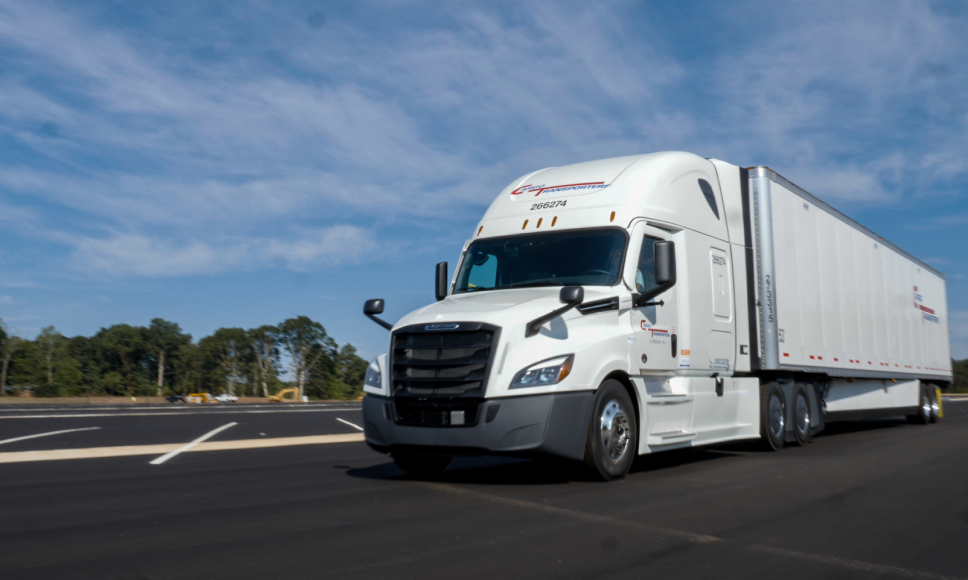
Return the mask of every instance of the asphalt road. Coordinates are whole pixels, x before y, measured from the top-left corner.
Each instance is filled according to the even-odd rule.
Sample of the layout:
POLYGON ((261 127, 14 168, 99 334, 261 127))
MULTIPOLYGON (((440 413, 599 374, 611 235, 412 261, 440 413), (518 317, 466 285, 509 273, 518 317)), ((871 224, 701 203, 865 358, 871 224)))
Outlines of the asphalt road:
MULTIPOLYGON (((556 463, 496 458, 460 458, 435 482, 406 477, 388 459, 355 442, 180 453, 160 465, 151 465, 154 455, 0 463, 0 578, 532 578, 968 578, 968 402, 947 403, 943 423, 922 427, 893 420, 839 424, 807 446, 770 454, 739 445, 668 453, 640 458, 625 481, 606 484, 589 480, 582 470, 556 463)), ((292 437, 358 434, 359 405, 333 406, 163 409, 0 411, 0 457, 27 451, 187 443, 232 422, 209 441, 287 440, 292 437), (9 439, 68 429, 86 430, 3 443, 9 439)))

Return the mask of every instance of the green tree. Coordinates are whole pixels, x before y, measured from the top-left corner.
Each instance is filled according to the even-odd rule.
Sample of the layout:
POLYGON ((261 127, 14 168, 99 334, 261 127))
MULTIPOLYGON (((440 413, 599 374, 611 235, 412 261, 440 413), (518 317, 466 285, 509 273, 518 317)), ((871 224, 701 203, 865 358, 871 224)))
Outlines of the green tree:
POLYGON ((200 380, 199 371, 199 346, 189 342, 179 346, 175 354, 173 362, 173 370, 176 388, 183 394, 187 394, 194 392, 200 380))
POLYGON ((8 333, 6 325, 0 319, 0 396, 6 396, 6 388, 10 362, 15 352, 21 347, 22 339, 14 335, 8 333))
POLYGON ((317 372, 320 368, 329 369, 335 359, 336 349, 336 342, 328 336, 322 324, 316 322, 305 316, 300 316, 295 318, 287 319, 279 325, 279 341, 290 355, 292 374, 292 384, 298 388, 300 400, 305 394, 306 383, 310 373, 317 372))
POLYGON ((278 372, 280 353, 278 344, 279 336, 279 328, 269 325, 265 325, 258 328, 249 330, 249 342, 256 370, 257 378, 262 388, 262 397, 269 397, 269 382, 278 372))
POLYGON ((38 394, 43 394, 47 382, 45 358, 42 350, 36 341, 23 340, 18 348, 12 355, 10 362, 10 371, 8 377, 10 383, 17 386, 23 391, 32 391, 38 394))
POLYGON ((118 394, 116 390, 118 386, 116 380, 107 381, 107 375, 113 372, 121 376, 124 393, 129 396, 146 382, 143 372, 143 368, 146 346, 143 328, 124 324, 118 324, 105 329, 101 329, 95 337, 97 353, 102 362, 105 373, 103 383, 106 390, 112 394, 118 394))
POLYGON ((348 388, 345 394, 345 398, 356 399, 362 391, 363 385, 368 364, 366 360, 357 355, 357 349, 348 343, 340 349, 337 361, 337 368, 341 382, 348 388))
POLYGON ((57 360, 54 365, 53 378, 53 383, 56 387, 53 391, 55 396, 79 396, 85 393, 85 378, 82 369, 82 365, 77 359, 67 356, 63 356, 57 360))
POLYGON ((153 360, 153 365, 156 370, 156 393, 159 397, 163 395, 164 379, 166 372, 170 374, 172 367, 172 354, 176 352, 180 346, 191 341, 191 336, 183 333, 179 325, 159 318, 154 318, 145 334, 146 345, 150 353, 148 358, 153 360))
POLYGON ((208 361, 209 375, 215 384, 224 385, 224 392, 231 394, 236 394, 236 388, 245 383, 251 361, 251 352, 248 333, 240 328, 219 328, 212 336, 204 338, 199 344, 202 355, 208 361))
POLYGON ((968 392, 968 359, 957 361, 952 360, 953 378, 954 386, 953 391, 965 393, 968 392))
POLYGON ((36 342, 41 349, 43 354, 47 376, 47 386, 49 390, 54 390, 53 373, 54 367, 60 344, 64 337, 52 326, 47 326, 42 329, 36 340, 36 342))

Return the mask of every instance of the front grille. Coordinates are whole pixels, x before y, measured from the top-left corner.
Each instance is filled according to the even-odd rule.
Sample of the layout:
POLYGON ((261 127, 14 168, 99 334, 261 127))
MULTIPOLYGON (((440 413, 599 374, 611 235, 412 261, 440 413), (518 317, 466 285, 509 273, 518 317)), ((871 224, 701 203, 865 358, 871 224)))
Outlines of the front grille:
POLYGON ((499 329, 482 323, 456 323, 452 330, 427 330, 428 325, 416 325, 402 328, 393 334, 391 357, 391 382, 398 423, 440 426, 449 425, 449 411, 462 409, 465 413, 465 424, 474 424, 477 404, 484 396, 487 378, 499 329))

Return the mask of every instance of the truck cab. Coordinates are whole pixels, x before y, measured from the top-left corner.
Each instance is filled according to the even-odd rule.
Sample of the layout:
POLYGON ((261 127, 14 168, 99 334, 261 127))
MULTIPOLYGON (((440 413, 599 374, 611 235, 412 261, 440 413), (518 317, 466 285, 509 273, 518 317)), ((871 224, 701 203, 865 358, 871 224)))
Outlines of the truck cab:
MULTIPOLYGON (((391 327, 390 349, 371 363, 365 387, 364 410, 366 440, 374 449, 389 452, 406 471, 433 471, 457 454, 547 454, 590 462, 605 479, 624 476, 635 454, 759 435, 758 380, 733 376, 751 368, 747 304, 735 302, 736 262, 745 270, 748 230, 743 222, 739 168, 677 151, 602 160, 533 172, 514 181, 497 196, 465 244, 452 279, 439 282, 438 301, 408 314, 391 327), (733 186, 725 199, 718 172, 728 172, 733 186)), ((382 301, 370 301, 366 313, 372 317, 382 311, 382 301)))

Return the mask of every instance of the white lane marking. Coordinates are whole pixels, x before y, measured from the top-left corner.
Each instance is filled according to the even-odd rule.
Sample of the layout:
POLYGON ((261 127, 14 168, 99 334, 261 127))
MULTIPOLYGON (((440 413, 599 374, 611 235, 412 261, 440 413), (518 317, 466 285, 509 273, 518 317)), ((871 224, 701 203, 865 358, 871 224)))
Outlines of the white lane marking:
POLYGON ((97 430, 101 427, 89 427, 87 428, 81 428, 62 430, 31 435, 8 439, 0 441, 0 444, 4 444, 24 440, 72 432, 92 430, 97 430))
MULTIPOLYGON (((183 416, 187 415, 238 414, 294 413, 317 412, 339 412, 346 411, 346 408, 321 408, 319 409, 289 409, 246 411, 209 411, 187 412, 152 412, 130 413, 86 413, 39 415, 20 416, 14 415, 0 415, 0 419, 31 419, 64 418, 109 417, 140 416, 183 416)), ((357 410, 360 408, 352 408, 348 410, 357 410)))
MULTIPOLYGON (((25 412, 75 411, 73 412, 123 410, 128 411, 142 409, 155 409, 160 410, 164 409, 171 412, 180 412, 191 411, 201 408, 222 409, 226 412, 233 408, 251 409, 256 408, 263 408, 284 409, 298 407, 331 407, 340 405, 344 408, 351 407, 353 403, 301 403, 297 404, 225 404, 185 405, 181 404, 161 405, 156 404, 142 405, 135 404, 120 406, 83 405, 79 404, 75 405, 34 404, 32 408, 6 408, 3 412, 25 412)), ((0 403, 0 409, 8 405, 0 403)), ((9 403, 11 407, 18 403, 9 403)))
POLYGON ((354 428, 360 431, 361 431, 365 430, 363 428, 359 426, 344 420, 340 418, 336 418, 336 420, 341 422, 354 428))
MULTIPOLYGON (((179 448, 182 444, 156 444, 152 445, 67 449, 0 453, 0 464, 58 460, 103 458, 148 455, 156 455, 170 452, 179 448)), ((297 437, 219 441, 204 442, 186 451, 187 453, 310 445, 356 442, 364 442, 364 435, 359 433, 306 436, 297 437)))
POLYGON ((219 433, 238 424, 239 423, 233 422, 222 426, 205 434, 189 443, 181 447, 163 455, 150 462, 151 465, 159 465, 183 452, 193 448, 210 438, 219 433))

